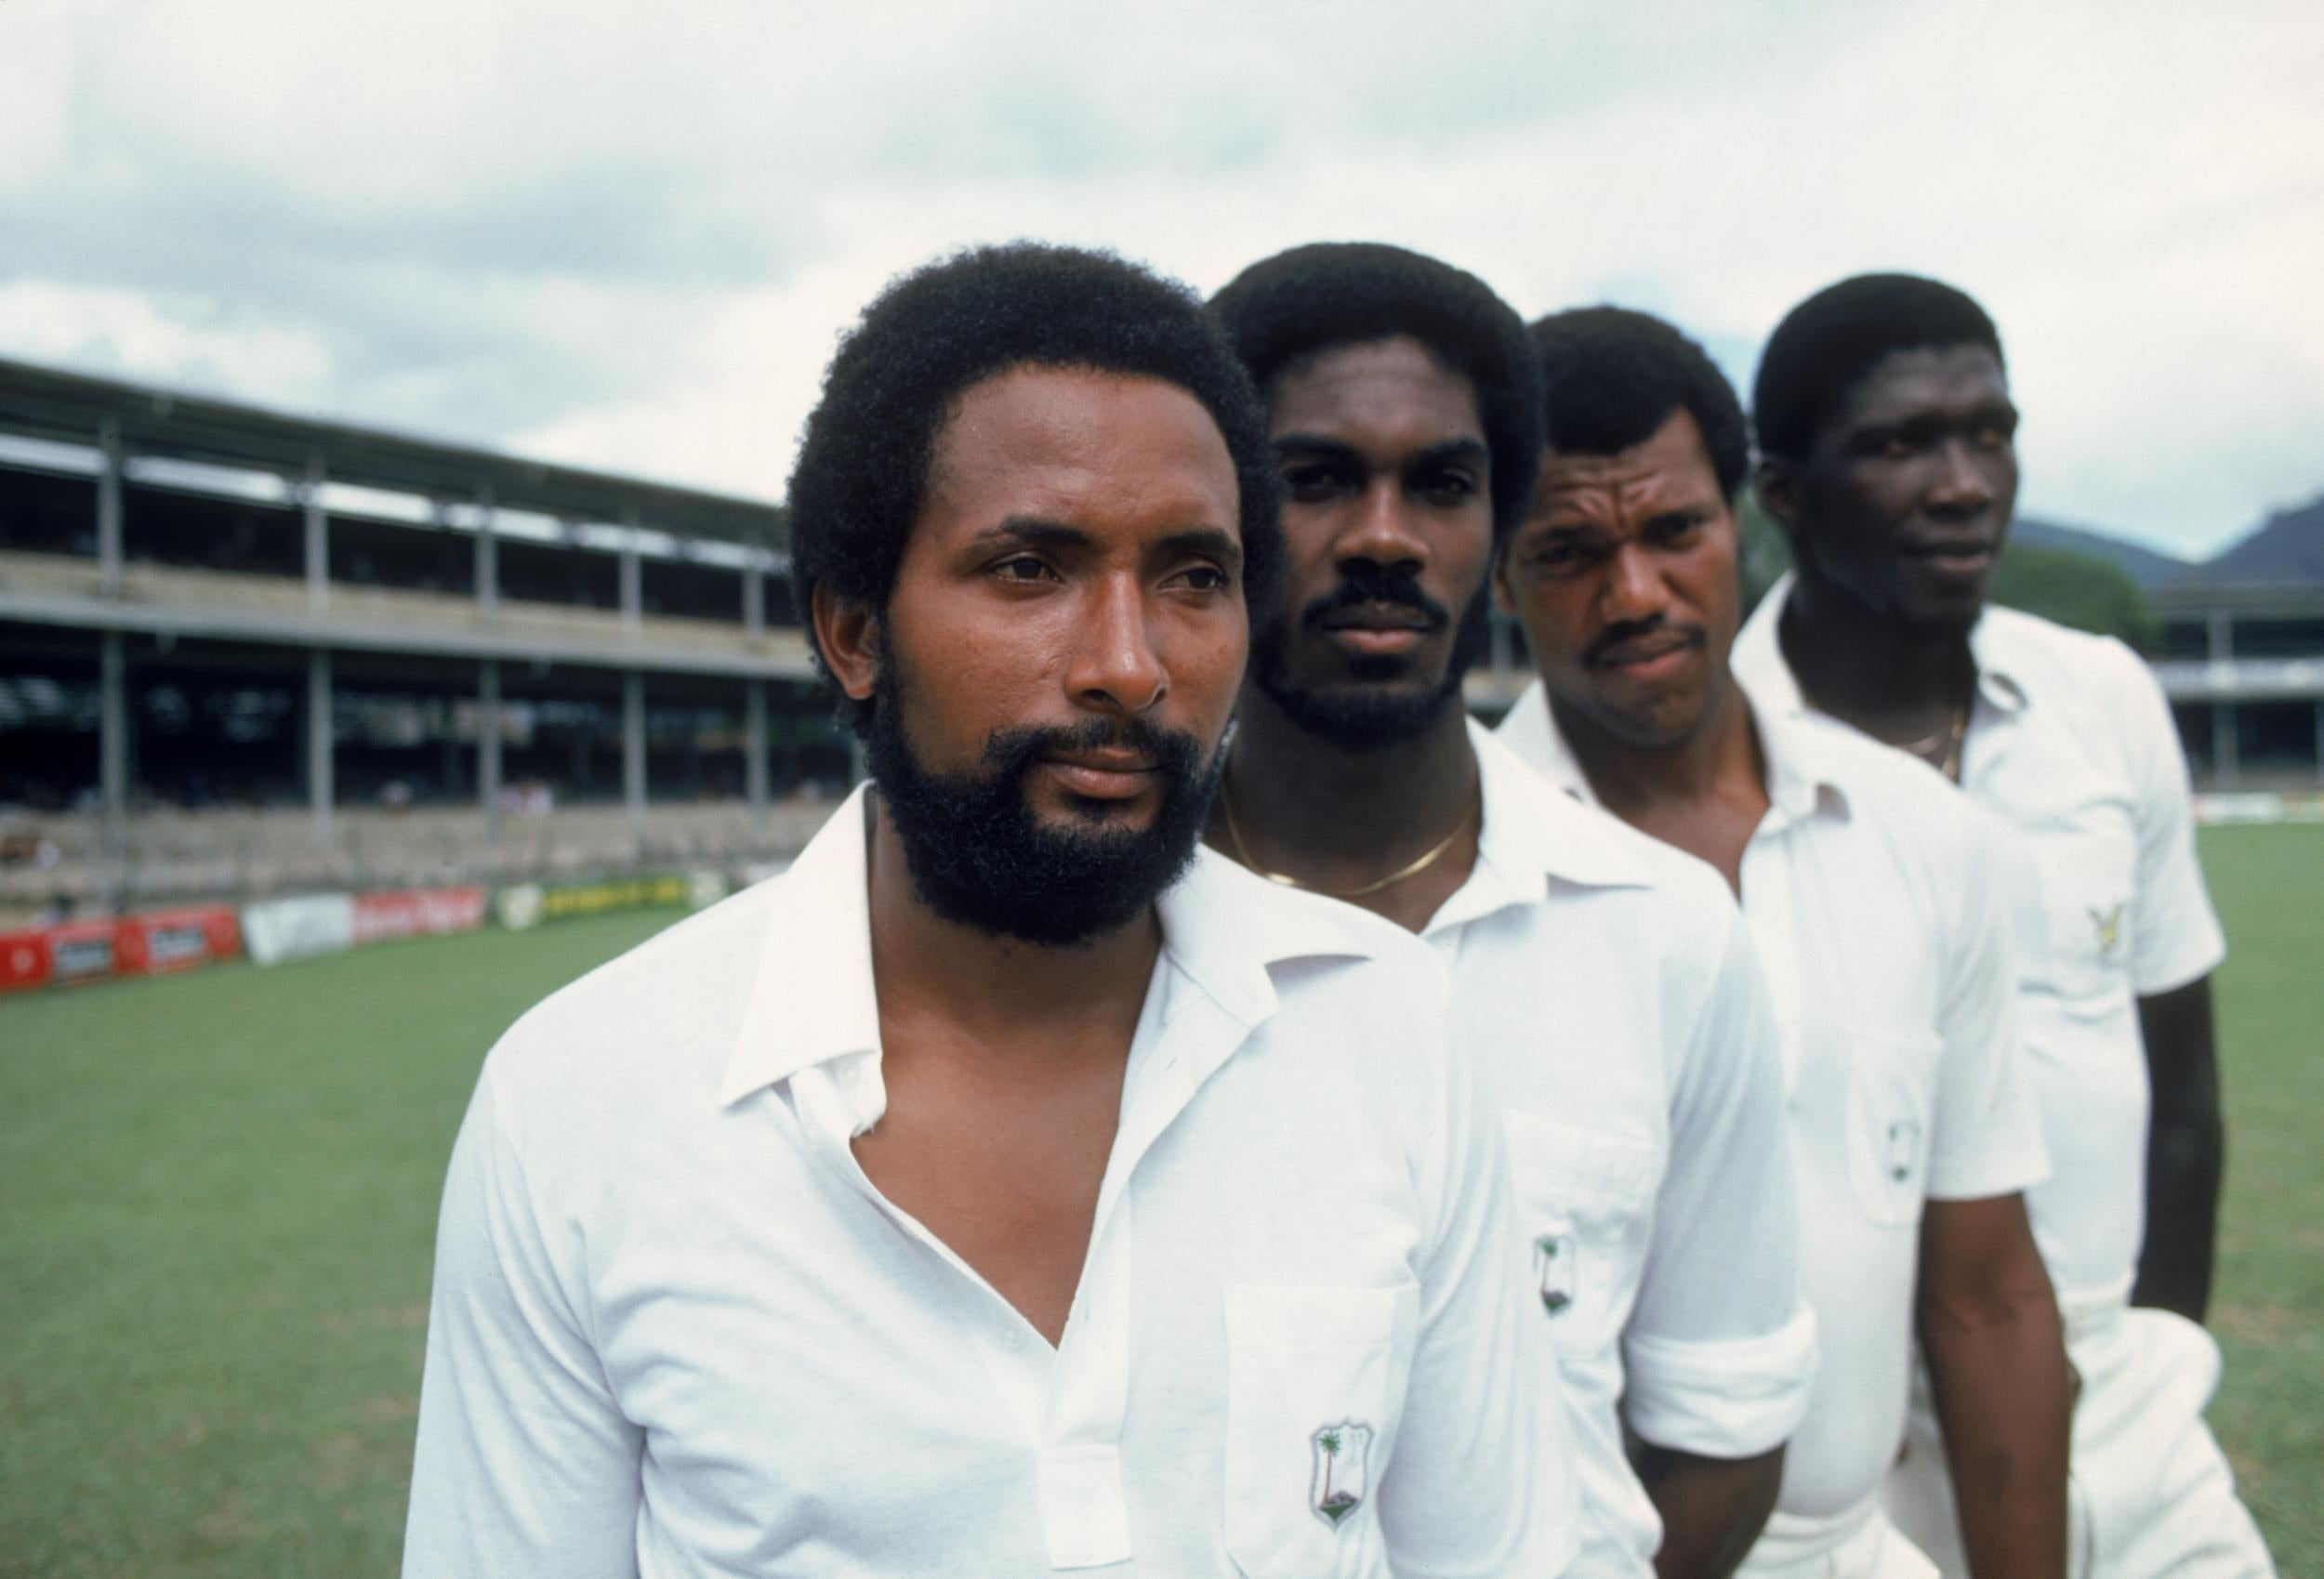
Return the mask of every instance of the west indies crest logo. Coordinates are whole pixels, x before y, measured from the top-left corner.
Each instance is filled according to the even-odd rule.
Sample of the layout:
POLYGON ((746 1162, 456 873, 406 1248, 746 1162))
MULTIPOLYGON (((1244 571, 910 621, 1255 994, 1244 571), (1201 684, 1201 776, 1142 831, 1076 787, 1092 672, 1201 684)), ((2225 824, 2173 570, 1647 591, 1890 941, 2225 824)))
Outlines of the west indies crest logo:
POLYGON ((1572 1236, 1564 1232, 1541 1235, 1534 1243, 1535 1260, 1539 1278, 1539 1294, 1544 1309, 1553 1317, 1563 1313, 1572 1303, 1577 1292, 1578 1253, 1572 1236))
POLYGON ((1361 1506, 1368 1493, 1368 1452, 1373 1440, 1373 1428, 1359 1421, 1343 1421, 1321 1427, 1312 1434, 1311 1510, 1328 1526, 1336 1530, 1361 1506))
POLYGON ((2110 910, 2103 911, 2093 906, 2085 907, 2093 926, 2101 958, 2111 958, 2119 945, 2124 904, 2118 901, 2110 910))

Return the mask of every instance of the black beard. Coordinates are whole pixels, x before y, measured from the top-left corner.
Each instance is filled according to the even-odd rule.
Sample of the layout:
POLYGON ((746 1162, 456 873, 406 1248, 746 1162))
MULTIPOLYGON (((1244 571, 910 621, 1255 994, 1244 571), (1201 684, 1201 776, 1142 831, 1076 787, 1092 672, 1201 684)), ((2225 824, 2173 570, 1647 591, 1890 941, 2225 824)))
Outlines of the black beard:
POLYGON ((867 766, 893 825, 917 894, 938 916, 982 932, 1047 947, 1087 945, 1139 917, 1190 865, 1220 781, 1222 753, 1205 762, 1195 738, 1138 720, 1116 726, 1099 719, 1078 729, 1023 729, 993 734, 981 756, 982 772, 939 774, 923 770, 905 734, 902 691, 890 662, 881 667, 866 746, 867 766), (1165 796, 1154 822, 1142 831, 1111 828, 1108 805, 1090 801, 1077 808, 1081 825, 1056 827, 1038 820, 1025 796, 1025 781, 1045 753, 1124 745, 1155 759, 1165 796))
MULTIPOLYGON (((1416 739, 1434 723, 1449 702, 1457 702, 1467 672, 1486 654, 1490 642, 1490 586, 1486 585, 1462 612, 1442 679, 1432 691, 1418 693, 1376 690, 1367 685, 1327 692, 1296 689, 1287 679, 1289 621, 1274 621, 1254 632, 1250 673, 1252 684, 1300 728, 1338 749, 1358 754, 1380 751, 1416 739)), ((1369 601, 1401 604, 1429 614, 1439 628, 1450 619, 1445 608, 1421 592, 1411 577, 1353 567, 1337 589, 1312 602, 1297 616, 1300 626, 1319 631, 1322 618, 1338 609, 1369 601)), ((1350 672, 1357 682, 1387 682, 1402 678, 1409 664, 1402 657, 1378 656, 1354 660, 1350 672)))

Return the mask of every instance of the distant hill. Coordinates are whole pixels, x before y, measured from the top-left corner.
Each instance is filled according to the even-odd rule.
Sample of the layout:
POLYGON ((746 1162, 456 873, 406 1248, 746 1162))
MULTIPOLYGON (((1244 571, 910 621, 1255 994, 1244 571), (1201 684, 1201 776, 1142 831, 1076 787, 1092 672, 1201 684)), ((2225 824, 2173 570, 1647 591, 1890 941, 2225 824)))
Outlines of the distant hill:
POLYGON ((2230 583, 2324 585, 2324 494, 2304 505, 2274 514, 2255 531, 2199 567, 2200 579, 2207 583, 2230 583))
POLYGON ((2014 545, 2078 553, 2103 560, 2125 572, 2142 590, 2151 590, 2186 575, 2195 567, 2178 558, 2096 532, 2069 527, 2020 515, 2011 528, 2010 542, 2014 545))

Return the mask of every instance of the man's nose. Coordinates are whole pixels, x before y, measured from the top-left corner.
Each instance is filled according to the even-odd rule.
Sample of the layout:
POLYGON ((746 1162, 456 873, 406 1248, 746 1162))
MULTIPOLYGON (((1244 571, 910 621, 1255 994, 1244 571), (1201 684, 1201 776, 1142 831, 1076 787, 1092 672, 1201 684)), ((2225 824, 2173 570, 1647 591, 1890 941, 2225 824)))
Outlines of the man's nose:
POLYGON ((1668 590, 1654 556, 1635 543, 1623 545, 1612 557, 1602 595, 1603 617, 1610 623, 1631 623, 1649 619, 1662 612, 1668 602, 1668 590))
POLYGON ((1938 449, 1936 475, 1926 500, 1931 507, 1944 513, 1962 515, 1977 513, 1992 504, 1997 492, 1989 457, 1974 449, 1967 441, 1957 438, 1946 441, 1938 449))
POLYGON ((1362 559, 1381 568, 1413 572, 1426 564, 1430 554, 1427 536, 1419 531, 1402 490, 1392 478, 1375 480, 1357 499, 1354 518, 1333 544, 1335 563, 1362 559))
POLYGON ((1108 576, 1098 582, 1075 624, 1066 686, 1077 704, 1130 717, 1154 708, 1169 691, 1169 678, 1149 622, 1143 588, 1133 576, 1108 576))

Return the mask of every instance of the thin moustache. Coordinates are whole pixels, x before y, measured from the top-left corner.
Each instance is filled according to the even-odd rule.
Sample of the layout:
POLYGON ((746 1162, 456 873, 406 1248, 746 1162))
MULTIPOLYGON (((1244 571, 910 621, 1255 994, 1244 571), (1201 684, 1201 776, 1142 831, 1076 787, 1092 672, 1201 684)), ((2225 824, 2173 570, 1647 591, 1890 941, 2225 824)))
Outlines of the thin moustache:
POLYGON ((1439 630, 1450 623, 1450 614, 1442 605, 1407 583, 1364 582, 1345 582, 1332 592, 1311 601, 1301 612, 1301 624, 1312 628, 1328 628, 1323 623, 1331 616, 1371 607, 1407 609, 1423 616, 1426 630, 1439 630))
POLYGON ((1667 629, 1628 634, 1602 640, 1591 647, 1584 658, 1591 666, 1608 666, 1662 655, 1667 652, 1704 645, 1705 636, 1699 628, 1667 629))

